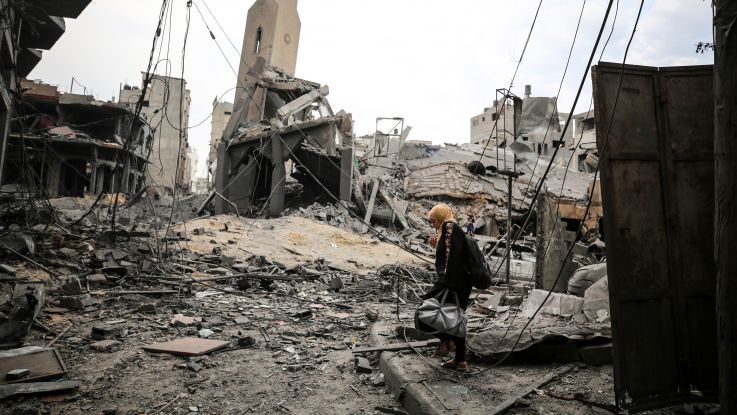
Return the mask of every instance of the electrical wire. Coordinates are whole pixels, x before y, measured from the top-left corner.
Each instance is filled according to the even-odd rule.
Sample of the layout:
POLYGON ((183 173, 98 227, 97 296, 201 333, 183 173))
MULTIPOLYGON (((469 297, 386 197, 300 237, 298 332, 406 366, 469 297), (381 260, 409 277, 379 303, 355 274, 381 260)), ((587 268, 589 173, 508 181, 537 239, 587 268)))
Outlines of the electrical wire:
MULTIPOLYGON (((644 4, 644 0, 641 0, 636 19, 623 57, 617 90, 611 113, 609 119, 613 119, 616 110, 620 95, 626 62, 630 47, 636 31, 644 4)), ((486 370, 499 365, 509 357, 519 343, 524 332, 538 314, 552 294, 553 288, 551 288, 541 303, 520 331, 520 335, 517 338, 512 348, 501 358, 486 370)), ((602 159, 606 151, 611 129, 613 123, 610 122, 607 128, 605 136, 602 143, 600 156, 602 159)), ((583 217, 587 217, 591 207, 595 186, 592 186, 591 190, 583 217)), ((575 245, 575 240, 570 246, 563 260, 564 263, 572 252, 575 245)), ((563 265, 560 269, 553 284, 554 287, 560 279, 565 266, 563 265)), ((585 224, 582 220, 576 234, 578 239, 585 224)), ((594 183, 600 170, 600 164, 598 164, 594 176, 594 183)), ((609 7, 611 9, 611 1, 609 7)))

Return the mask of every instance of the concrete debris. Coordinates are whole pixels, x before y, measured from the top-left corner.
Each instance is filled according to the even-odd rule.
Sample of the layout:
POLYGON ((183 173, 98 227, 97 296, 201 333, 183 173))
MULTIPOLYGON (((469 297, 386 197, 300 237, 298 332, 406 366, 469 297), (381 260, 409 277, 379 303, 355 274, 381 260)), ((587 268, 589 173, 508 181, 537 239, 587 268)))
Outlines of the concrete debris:
POLYGON ((584 299, 576 296, 558 293, 551 293, 548 299, 549 291, 535 289, 531 293, 522 311, 522 315, 528 318, 532 317, 539 307, 540 312, 556 316, 571 317, 582 312, 584 305, 584 299))
POLYGON ((595 321, 601 323, 609 321, 610 310, 608 281, 608 277, 604 276, 586 290, 584 296, 583 312, 589 321, 595 321))

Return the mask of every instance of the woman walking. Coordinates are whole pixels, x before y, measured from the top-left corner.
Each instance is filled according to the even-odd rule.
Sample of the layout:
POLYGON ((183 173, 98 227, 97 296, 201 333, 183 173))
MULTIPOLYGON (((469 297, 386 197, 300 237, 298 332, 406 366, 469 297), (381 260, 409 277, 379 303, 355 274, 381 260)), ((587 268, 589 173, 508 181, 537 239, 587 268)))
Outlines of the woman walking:
MULTIPOLYGON (((466 245, 464 232, 454 219, 453 213, 448 205, 442 203, 433 207, 429 213, 429 218, 438 235, 430 236, 429 242, 436 250, 435 266, 437 273, 437 279, 434 285, 422 298, 427 299, 437 296, 445 290, 449 290, 446 301, 456 302, 464 310, 466 309, 472 288, 471 282, 468 277, 464 261, 466 257, 466 245)), ((441 332, 437 337, 442 341, 434 356, 442 357, 455 350, 455 358, 442 363, 442 367, 460 370, 468 370, 468 364, 466 358, 465 337, 452 336, 441 332)), ((432 328, 425 331, 431 332, 432 328)))

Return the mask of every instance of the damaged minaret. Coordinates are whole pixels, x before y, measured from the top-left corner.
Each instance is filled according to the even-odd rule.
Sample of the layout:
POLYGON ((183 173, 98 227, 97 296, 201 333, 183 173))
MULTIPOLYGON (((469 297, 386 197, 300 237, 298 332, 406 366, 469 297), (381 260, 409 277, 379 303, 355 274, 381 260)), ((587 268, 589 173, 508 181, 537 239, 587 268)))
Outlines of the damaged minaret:
POLYGON ((329 192, 345 200, 350 200, 352 179, 352 117, 343 111, 334 114, 326 98, 329 92, 329 87, 294 77, 301 24, 297 11, 297 0, 257 0, 249 10, 244 40, 233 113, 218 145, 217 158, 215 212, 220 213, 232 212, 234 207, 240 212, 246 212, 256 200, 267 199, 270 216, 278 216, 284 209, 287 182, 296 180, 303 186, 307 197, 329 192), (290 160, 294 163, 291 172, 287 172, 285 164, 290 160))

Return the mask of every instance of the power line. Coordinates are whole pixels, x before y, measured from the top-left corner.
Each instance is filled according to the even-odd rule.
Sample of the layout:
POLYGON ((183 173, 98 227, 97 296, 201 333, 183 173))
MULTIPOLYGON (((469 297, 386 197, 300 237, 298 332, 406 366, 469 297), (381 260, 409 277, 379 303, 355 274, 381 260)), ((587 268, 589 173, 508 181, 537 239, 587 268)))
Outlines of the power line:
MULTIPOLYGON (((644 0, 641 0, 637 15, 624 55, 622 62, 617 91, 609 120, 613 119, 619 99, 626 62, 630 47, 636 31, 644 4, 644 0)), ((500 360, 494 363, 491 367, 499 365, 509 357, 519 343, 525 330, 531 323, 540 311, 552 294, 553 288, 551 288, 548 292, 546 296, 521 330, 518 337, 510 351, 505 354, 500 360)), ((606 145, 610 136, 612 123, 610 122, 607 128, 605 137, 602 144, 600 157, 604 156, 606 149, 606 145)), ((593 199, 593 194, 596 186, 592 186, 584 215, 584 219, 588 215, 593 199)), ((575 245, 575 241, 571 243, 563 260, 564 263, 572 252, 575 245)), ((552 286, 556 285, 562 275, 565 265, 562 265, 552 286)), ((581 221, 576 234, 579 237, 584 225, 584 221, 581 221)), ((600 164, 598 164, 594 176, 594 183, 600 170, 600 164)), ((611 0, 607 12, 607 16, 612 4, 611 0)), ((602 35, 600 31, 599 37, 602 35)))

